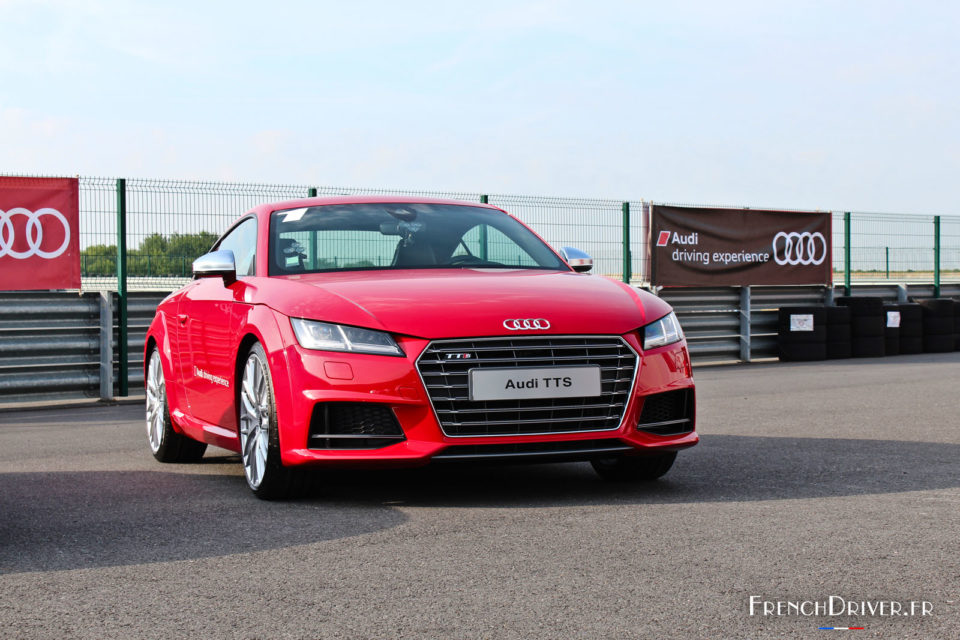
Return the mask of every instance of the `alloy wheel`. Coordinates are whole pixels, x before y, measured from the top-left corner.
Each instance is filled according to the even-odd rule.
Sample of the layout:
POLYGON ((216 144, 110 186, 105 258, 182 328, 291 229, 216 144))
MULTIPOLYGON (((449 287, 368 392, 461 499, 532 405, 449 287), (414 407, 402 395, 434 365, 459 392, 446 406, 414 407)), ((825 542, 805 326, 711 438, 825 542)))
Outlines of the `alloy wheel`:
POLYGON ((251 354, 246 361, 242 378, 240 394, 240 430, 242 461, 248 484, 255 489, 262 483, 267 463, 270 423, 270 395, 263 363, 256 354, 251 354))
POLYGON ((158 452, 163 442, 166 407, 165 382, 158 350, 154 350, 151 355, 148 367, 146 391, 146 428, 151 449, 154 454, 158 452))

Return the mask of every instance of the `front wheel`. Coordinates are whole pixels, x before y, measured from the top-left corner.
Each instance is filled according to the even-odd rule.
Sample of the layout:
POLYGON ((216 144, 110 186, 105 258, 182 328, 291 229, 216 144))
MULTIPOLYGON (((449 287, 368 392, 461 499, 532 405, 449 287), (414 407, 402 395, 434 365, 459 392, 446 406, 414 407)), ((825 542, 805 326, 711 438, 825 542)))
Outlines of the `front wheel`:
POLYGON ((251 347, 244 362, 239 390, 239 430, 243 468, 248 486, 257 497, 267 500, 286 498, 293 491, 294 472, 282 466, 280 459, 279 437, 273 386, 265 352, 258 342, 251 347))
POLYGON ((180 434, 174 430, 168 407, 163 370, 159 350, 155 347, 151 352, 148 363, 146 386, 146 425, 148 440, 152 454, 158 461, 171 463, 180 462, 196 462, 202 458, 207 445, 180 434))
POLYGON ((662 476, 668 472, 674 463, 677 453, 673 451, 651 455, 623 456, 593 460, 592 465, 597 474, 606 481, 652 481, 662 476))

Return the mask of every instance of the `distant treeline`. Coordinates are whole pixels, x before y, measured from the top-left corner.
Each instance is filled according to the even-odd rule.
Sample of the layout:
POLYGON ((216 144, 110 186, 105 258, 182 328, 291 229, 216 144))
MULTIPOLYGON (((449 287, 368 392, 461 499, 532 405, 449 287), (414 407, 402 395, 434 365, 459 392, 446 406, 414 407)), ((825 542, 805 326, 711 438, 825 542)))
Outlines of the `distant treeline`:
MULTIPOLYGON (((131 276, 190 276, 192 261, 209 251, 218 236, 209 232, 201 232, 196 234, 173 234, 169 237, 158 234, 147 236, 137 249, 127 249, 127 273, 131 276)), ((81 271, 83 276, 112 276, 116 274, 117 249, 116 245, 92 245, 81 251, 81 271)))

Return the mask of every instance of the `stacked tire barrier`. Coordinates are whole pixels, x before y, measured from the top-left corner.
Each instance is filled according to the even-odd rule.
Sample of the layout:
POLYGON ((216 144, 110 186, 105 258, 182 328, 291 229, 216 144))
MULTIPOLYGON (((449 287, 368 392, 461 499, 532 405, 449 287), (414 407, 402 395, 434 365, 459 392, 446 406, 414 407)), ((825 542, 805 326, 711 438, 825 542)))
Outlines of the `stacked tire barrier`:
POLYGON ((806 361, 855 357, 876 357, 888 355, 949 352, 960 349, 960 301, 949 298, 919 299, 912 303, 887 304, 879 297, 840 296, 835 299, 838 306, 795 306, 779 308, 778 329, 779 357, 785 361, 806 361))
POLYGON ((826 359, 842 359, 851 357, 851 339, 852 333, 850 308, 845 306, 832 306, 826 308, 827 325, 826 330, 826 359))
POLYGON ((946 298, 933 299, 916 301, 922 308, 923 334, 923 351, 929 353, 937 353, 953 351, 956 347, 954 308, 954 300, 946 298))
POLYGON ((899 354, 917 354, 923 352, 923 314, 921 305, 913 303, 895 305, 900 313, 900 323, 899 354))
POLYGON ((779 350, 779 356, 782 361, 803 361, 824 360, 827 356, 827 308, 820 306, 780 307, 778 320, 779 350))
POLYGON ((882 299, 870 297, 841 296, 836 299, 838 305, 849 307, 851 312, 851 347, 852 357, 881 357, 885 355, 886 339, 886 316, 882 299))

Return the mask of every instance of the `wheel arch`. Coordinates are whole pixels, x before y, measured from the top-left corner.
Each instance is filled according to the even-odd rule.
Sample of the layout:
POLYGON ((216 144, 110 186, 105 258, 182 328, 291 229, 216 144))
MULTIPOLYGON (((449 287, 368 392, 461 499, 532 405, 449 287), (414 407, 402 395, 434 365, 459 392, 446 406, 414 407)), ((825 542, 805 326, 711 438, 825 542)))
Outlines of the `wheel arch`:
MULTIPOLYGON (((234 356, 234 406, 237 434, 239 438, 240 416, 240 383, 245 357, 254 343, 260 343, 265 353, 272 383, 278 421, 285 422, 290 419, 291 391, 287 366, 287 358, 284 339, 278 323, 277 312, 263 305, 252 305, 238 327, 239 338, 234 356)), ((278 437, 282 440, 282 429, 278 429, 278 437)))

